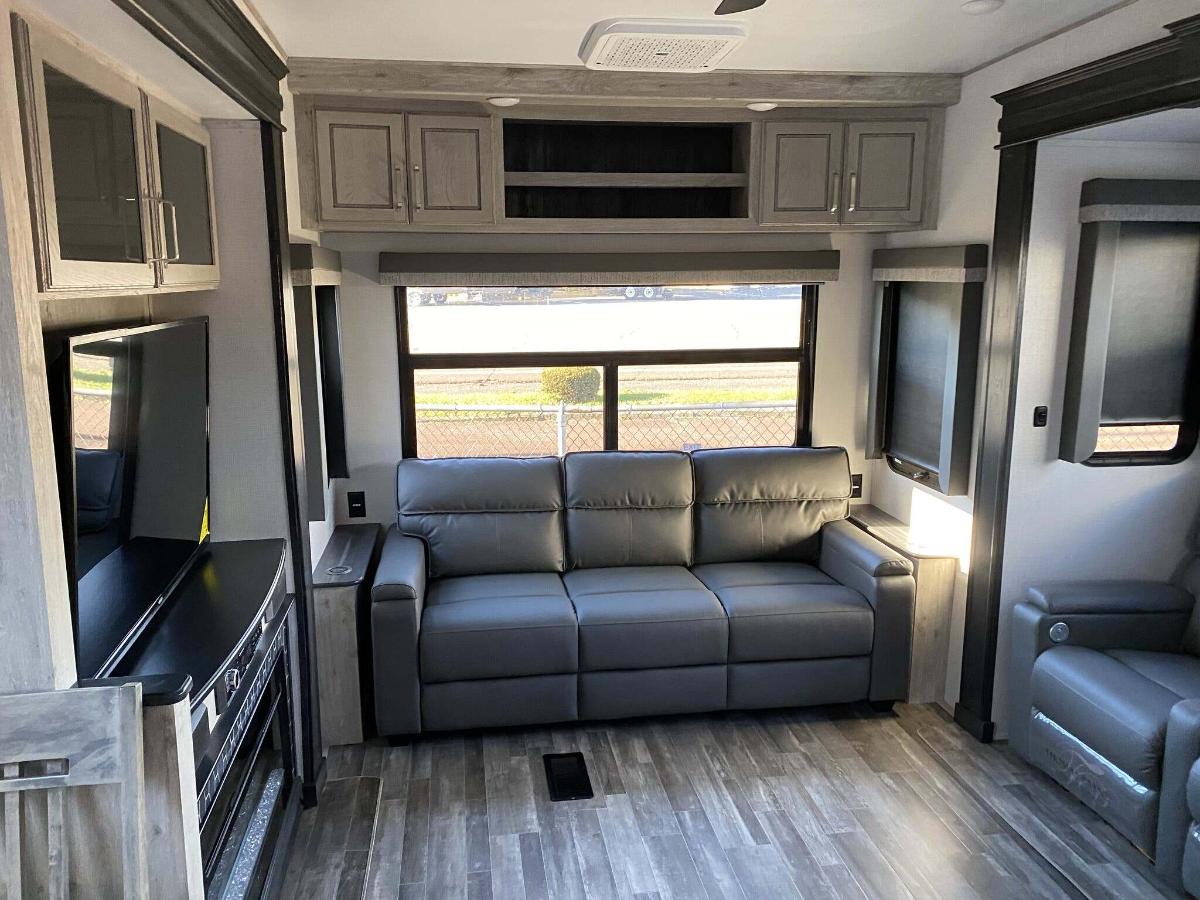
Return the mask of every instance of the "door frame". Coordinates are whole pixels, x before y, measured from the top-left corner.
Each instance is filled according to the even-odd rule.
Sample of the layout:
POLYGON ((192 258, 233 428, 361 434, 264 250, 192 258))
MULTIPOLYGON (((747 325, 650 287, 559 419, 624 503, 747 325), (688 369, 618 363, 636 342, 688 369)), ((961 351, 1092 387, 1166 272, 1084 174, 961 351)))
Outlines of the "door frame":
POLYGON ((1016 396, 1023 308, 1038 141, 1083 129, 1173 108, 1200 104, 1200 19, 1199 15, 1164 25, 1169 36, 995 95, 1003 110, 999 123, 1000 161, 990 277, 990 308, 985 337, 983 416, 976 452, 971 562, 966 603, 960 693, 953 718, 977 739, 989 743, 994 737, 993 703, 1013 431, 1017 424, 1016 396))

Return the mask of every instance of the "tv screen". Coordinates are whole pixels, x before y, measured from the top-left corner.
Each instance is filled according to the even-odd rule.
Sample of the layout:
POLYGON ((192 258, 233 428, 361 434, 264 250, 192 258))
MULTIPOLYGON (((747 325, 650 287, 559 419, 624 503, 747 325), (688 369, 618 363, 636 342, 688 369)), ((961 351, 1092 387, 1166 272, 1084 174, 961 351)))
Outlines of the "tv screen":
POLYGON ((208 450, 207 321, 199 319, 69 338, 60 351, 61 393, 55 406, 61 488, 64 492, 63 513, 72 589, 78 675, 82 678, 106 676, 149 622, 208 538, 208 450))

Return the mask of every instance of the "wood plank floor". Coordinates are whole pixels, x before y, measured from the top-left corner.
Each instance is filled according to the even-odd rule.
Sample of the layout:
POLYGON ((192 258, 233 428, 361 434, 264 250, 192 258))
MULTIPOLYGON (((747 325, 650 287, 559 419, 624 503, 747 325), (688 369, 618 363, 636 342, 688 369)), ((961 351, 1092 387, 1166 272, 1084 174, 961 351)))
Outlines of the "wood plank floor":
POLYGON ((283 895, 287 898, 397 900, 556 898, 745 898, 963 898, 1153 898, 1178 896, 1155 878, 1150 863, 1084 806, 1000 745, 979 745, 933 706, 901 706, 887 716, 856 706, 657 719, 435 736, 396 749, 379 742, 334 749, 320 805, 301 816, 283 895), (545 785, 542 753, 583 751, 596 794, 594 800, 551 803, 545 785))

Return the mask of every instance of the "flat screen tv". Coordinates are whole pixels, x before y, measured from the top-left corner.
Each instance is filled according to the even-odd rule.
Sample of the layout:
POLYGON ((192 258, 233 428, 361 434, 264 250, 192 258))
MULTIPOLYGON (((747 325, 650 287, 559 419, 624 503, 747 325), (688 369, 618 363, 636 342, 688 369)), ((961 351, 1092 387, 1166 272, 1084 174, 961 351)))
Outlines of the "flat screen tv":
POLYGON ((209 459, 207 319, 189 320, 87 334, 49 337, 46 347, 78 672, 79 679, 108 676, 128 648, 145 629, 208 541, 209 459))

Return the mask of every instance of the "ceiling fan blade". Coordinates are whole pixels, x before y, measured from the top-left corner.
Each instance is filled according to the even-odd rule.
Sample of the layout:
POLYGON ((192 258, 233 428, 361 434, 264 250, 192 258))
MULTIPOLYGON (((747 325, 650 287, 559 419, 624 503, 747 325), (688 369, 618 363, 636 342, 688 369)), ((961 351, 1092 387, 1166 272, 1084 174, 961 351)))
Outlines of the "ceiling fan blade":
POLYGON ((763 6, 766 0, 721 0, 721 2, 715 11, 715 15, 726 15, 744 12, 763 6))

